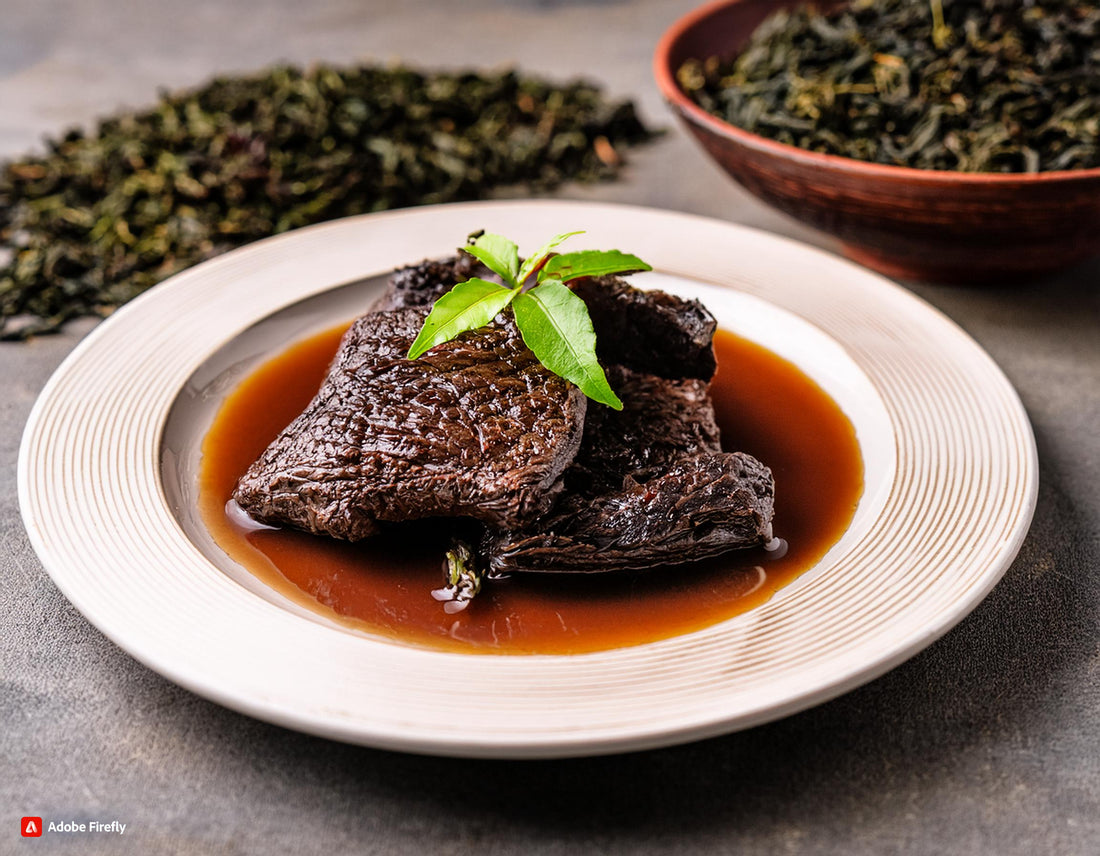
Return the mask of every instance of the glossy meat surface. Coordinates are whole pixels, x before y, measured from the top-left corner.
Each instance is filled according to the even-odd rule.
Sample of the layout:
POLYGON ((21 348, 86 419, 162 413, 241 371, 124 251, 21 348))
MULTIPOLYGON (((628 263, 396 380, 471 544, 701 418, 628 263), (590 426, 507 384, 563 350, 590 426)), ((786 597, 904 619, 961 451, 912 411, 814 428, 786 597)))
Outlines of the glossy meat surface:
POLYGON ((373 312, 415 307, 430 308, 435 300, 455 285, 473 277, 492 278, 491 272, 471 256, 459 252, 456 256, 435 260, 426 260, 418 264, 405 267, 394 272, 388 280, 386 290, 370 308, 373 312))
POLYGON ((304 412, 279 436, 239 481, 234 499, 257 521, 288 525, 352 541, 376 533, 379 523, 430 517, 472 517, 494 528, 517 528, 549 508, 562 488, 562 473, 574 459, 581 437, 586 401, 580 391, 541 366, 510 324, 466 334, 413 362, 404 358, 427 313, 424 308, 364 314, 347 332, 319 393, 304 412))
POLYGON ((590 409, 578 458, 566 473, 566 490, 552 510, 521 530, 488 534, 481 549, 493 575, 521 572, 592 572, 641 569, 699 560, 731 550, 759 545, 769 536, 775 488, 770 470, 748 454, 722 452, 707 384, 696 379, 670 380, 613 366, 607 374, 626 405, 621 413, 596 405, 590 409))
POLYGON ((657 290, 644 290, 633 287, 618 277, 582 278, 572 284, 573 291, 586 302, 598 339, 598 356, 604 365, 620 365, 666 378, 690 377, 708 380, 714 375, 716 364, 712 341, 717 324, 712 315, 699 301, 685 299, 657 290))

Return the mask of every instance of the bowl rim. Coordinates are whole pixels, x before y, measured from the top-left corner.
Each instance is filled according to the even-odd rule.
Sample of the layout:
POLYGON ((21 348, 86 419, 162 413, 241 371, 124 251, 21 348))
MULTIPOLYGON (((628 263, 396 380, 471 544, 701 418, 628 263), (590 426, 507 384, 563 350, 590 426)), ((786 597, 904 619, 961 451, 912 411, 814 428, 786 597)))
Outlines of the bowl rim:
POLYGON ((708 19, 730 7, 740 5, 745 0, 713 0, 679 17, 662 35, 654 51, 652 70, 659 89, 668 104, 679 112, 683 118, 735 143, 772 156, 801 161, 804 165, 883 179, 936 182, 955 184, 971 183, 985 185, 1038 185, 1100 178, 1100 167, 1020 173, 963 172, 952 170, 928 169, 877 163, 844 156, 816 152, 774 140, 738 127, 707 112, 692 100, 680 86, 670 60, 672 50, 687 32, 706 23, 708 19))

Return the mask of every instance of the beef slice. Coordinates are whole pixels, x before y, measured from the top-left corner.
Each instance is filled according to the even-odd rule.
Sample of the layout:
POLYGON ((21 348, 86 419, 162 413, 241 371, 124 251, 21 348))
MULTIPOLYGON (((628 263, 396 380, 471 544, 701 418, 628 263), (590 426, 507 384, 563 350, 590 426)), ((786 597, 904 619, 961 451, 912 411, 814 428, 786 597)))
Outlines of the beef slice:
POLYGON ((581 278, 569 284, 587 305, 597 337, 597 355, 604 365, 618 365, 666 378, 696 378, 709 381, 717 368, 712 341, 717 324, 710 312, 698 300, 688 300, 657 290, 644 290, 633 287, 619 277, 608 276, 596 278, 581 278))
POLYGON ((580 450, 565 476, 566 490, 551 510, 520 530, 487 533, 480 550, 492 577, 518 572, 595 572, 642 569, 701 560, 730 550, 760 545, 771 536, 775 482, 769 469, 747 453, 722 451, 707 383, 693 378, 675 380, 634 372, 621 366, 608 368, 609 378, 626 405, 621 413, 598 406, 590 409, 580 450))
POLYGON ((364 314, 347 332, 318 394, 240 479, 233 498, 255 520, 276 525, 284 524, 343 539, 357 540, 375 533, 383 523, 430 517, 470 517, 493 529, 516 530, 549 509, 562 489, 563 472, 574 460, 582 434, 587 399, 572 385, 545 369, 527 348, 513 324, 505 323, 467 333, 413 361, 404 358, 427 313, 427 306, 364 314))

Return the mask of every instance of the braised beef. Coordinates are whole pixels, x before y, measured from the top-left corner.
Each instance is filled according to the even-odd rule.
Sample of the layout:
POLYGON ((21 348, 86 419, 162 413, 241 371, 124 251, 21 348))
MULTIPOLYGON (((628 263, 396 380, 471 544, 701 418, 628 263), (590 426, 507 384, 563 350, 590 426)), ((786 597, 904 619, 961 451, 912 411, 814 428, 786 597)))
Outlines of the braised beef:
POLYGON ((722 452, 707 384, 697 379, 671 380, 611 366, 607 376, 625 403, 622 411, 592 406, 588 415, 578 458, 565 474, 566 491, 550 511, 523 529, 486 534, 481 550, 493 576, 525 571, 566 572, 639 569, 695 561, 734 549, 759 545, 769 537, 775 487, 770 470, 747 454, 722 452))
POLYGON ((253 519, 272 524, 288 524, 319 534, 357 541, 376 532, 381 522, 441 516, 474 518, 495 529, 516 529, 548 509, 562 489, 562 472, 574 460, 581 437, 587 399, 573 386, 545 369, 526 347, 514 326, 506 324, 463 335, 413 362, 404 358, 426 315, 426 307, 367 314, 356 321, 345 336, 321 389, 306 410, 286 428, 239 481, 234 498, 253 519))
POLYGON ((465 253, 459 253, 455 256, 437 260, 429 260, 397 270, 390 277, 385 291, 371 307, 370 311, 383 311, 413 307, 430 308, 435 300, 455 285, 472 277, 493 278, 492 273, 476 259, 465 253))
POLYGON ((770 470, 748 455, 722 451, 707 384, 716 369, 712 341, 716 323, 703 305, 657 291, 639 291, 615 276, 577 280, 570 285, 586 301, 596 329, 599 355, 625 407, 621 412, 587 401, 579 391, 541 366, 509 320, 464 335, 412 362, 404 358, 432 303, 446 290, 469 277, 490 275, 475 259, 461 253, 454 258, 423 263, 395 272, 383 297, 348 331, 318 395, 240 480, 234 498, 254 519, 352 540, 368 537, 388 522, 430 517, 471 517, 486 525, 479 558, 493 574, 527 571, 607 571, 688 562, 759 543, 769 537, 774 488, 770 470))
POLYGON ((716 364, 712 341, 716 326, 716 320, 699 301, 685 299, 657 290, 635 289, 617 276, 582 278, 571 283, 572 290, 586 302, 597 336, 597 354, 604 365, 623 365, 635 370, 670 378, 691 377, 708 380, 714 375, 716 364))

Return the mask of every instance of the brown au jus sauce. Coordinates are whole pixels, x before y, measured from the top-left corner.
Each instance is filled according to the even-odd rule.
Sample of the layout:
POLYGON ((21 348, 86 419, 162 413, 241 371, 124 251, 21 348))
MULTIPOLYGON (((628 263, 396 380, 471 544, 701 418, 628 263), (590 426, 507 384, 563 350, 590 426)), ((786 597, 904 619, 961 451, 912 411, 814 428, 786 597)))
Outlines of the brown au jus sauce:
POLYGON ((258 368, 227 398, 204 441, 200 480, 200 506, 206 524, 223 551, 280 593, 347 627, 407 644, 463 652, 564 654, 588 652, 645 643, 701 629, 756 607, 817 562, 840 537, 851 521, 863 487, 863 465, 853 427, 832 399, 794 365, 750 341, 720 330, 714 339, 719 369, 711 387, 725 448, 750 452, 772 468, 776 482, 775 534, 789 545, 781 558, 760 549, 735 552, 702 562, 635 573, 576 575, 517 575, 505 581, 489 583, 465 612, 449 616, 429 592, 442 584, 442 557, 450 536, 445 523, 409 523, 384 536, 353 544, 286 529, 253 529, 227 514, 226 506, 238 478, 315 394, 345 328, 339 327, 300 342, 258 368))

